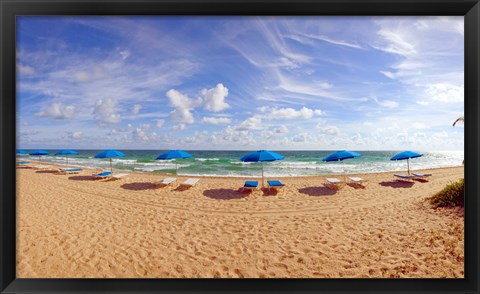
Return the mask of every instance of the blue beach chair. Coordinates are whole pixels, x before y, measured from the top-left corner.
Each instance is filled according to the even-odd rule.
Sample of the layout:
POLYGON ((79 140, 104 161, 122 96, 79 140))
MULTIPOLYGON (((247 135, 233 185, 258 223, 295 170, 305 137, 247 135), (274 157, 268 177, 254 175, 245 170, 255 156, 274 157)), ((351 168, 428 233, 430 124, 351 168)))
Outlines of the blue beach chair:
POLYGON ((398 181, 412 181, 415 176, 406 175, 402 174, 394 174, 394 177, 396 177, 398 181))
POLYGON ((105 178, 110 177, 112 173, 108 171, 104 171, 106 172, 103 172, 99 174, 95 174, 94 176, 98 178, 105 178))
POLYGON ((77 173, 83 170, 81 169, 83 168, 61 168, 58 170, 62 173, 68 174, 77 173))
POLYGON ((267 181, 269 188, 269 190, 273 189, 277 190, 277 191, 285 186, 285 185, 278 180, 269 180, 267 181))
POLYGON ((416 178, 424 179, 428 177, 432 176, 432 174, 420 173, 412 173, 412 175, 416 178))
POLYGON ((258 181, 245 181, 245 183, 242 189, 242 192, 246 190, 251 191, 257 188, 258 186, 258 181))

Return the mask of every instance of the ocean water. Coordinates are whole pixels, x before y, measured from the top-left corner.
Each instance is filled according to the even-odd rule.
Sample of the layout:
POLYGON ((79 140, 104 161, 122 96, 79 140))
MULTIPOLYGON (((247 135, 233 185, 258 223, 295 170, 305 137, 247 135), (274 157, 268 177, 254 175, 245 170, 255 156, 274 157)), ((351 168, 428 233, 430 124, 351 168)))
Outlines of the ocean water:
MULTIPOLYGON (((274 151, 284 156, 284 160, 263 163, 265 176, 274 177, 280 177, 306 175, 319 175, 340 174, 368 173, 391 171, 407 171, 407 160, 391 161, 392 156, 401 151, 356 151, 363 155, 357 158, 345 160, 341 162, 323 162, 322 159, 335 151, 274 151)), ((248 163, 239 161, 241 157, 250 151, 191 151, 185 150, 194 156, 190 159, 178 159, 178 175, 199 176, 255 177, 261 176, 262 163, 248 163)), ((119 150, 127 155, 125 157, 112 159, 114 169, 141 172, 175 174, 175 160, 154 160, 159 155, 167 150, 119 150)), ((417 170, 429 168, 461 166, 464 155, 464 151, 446 151, 424 152, 420 151, 424 156, 410 160, 410 170, 417 170)), ((110 159, 98 159, 93 156, 103 150, 76 150, 79 154, 68 158, 69 166, 88 168, 109 168, 110 159)), ((50 163, 65 164, 65 156, 46 155, 40 158, 41 162, 50 163)), ((16 156, 25 159, 39 160, 39 156, 16 156)), ((50 154, 54 154, 59 150, 47 150, 50 154)))

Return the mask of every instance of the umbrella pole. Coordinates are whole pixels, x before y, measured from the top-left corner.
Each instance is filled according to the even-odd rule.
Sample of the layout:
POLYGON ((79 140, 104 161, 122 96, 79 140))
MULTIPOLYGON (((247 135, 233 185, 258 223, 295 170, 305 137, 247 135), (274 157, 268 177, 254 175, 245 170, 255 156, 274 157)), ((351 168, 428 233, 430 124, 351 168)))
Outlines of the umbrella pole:
POLYGON ((407 157, 407 165, 408 171, 408 175, 410 175, 409 164, 409 160, 407 157))
POLYGON ((110 163, 111 173, 113 173, 112 163, 112 159, 110 157, 110 163))
POLYGON ((176 173, 174 174, 178 175, 178 163, 175 159, 176 167, 176 173))
POLYGON ((346 182, 346 171, 344 162, 342 159, 342 163, 344 171, 344 182, 346 182))
POLYGON ((262 188, 264 188, 264 165, 262 161, 262 188))

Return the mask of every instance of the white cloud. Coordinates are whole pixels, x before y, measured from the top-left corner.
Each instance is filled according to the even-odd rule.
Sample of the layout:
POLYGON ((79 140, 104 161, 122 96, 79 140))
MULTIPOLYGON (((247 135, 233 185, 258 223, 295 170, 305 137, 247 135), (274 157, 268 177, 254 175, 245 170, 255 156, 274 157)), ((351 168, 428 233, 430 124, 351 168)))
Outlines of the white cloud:
POLYGON ((19 65, 18 63, 17 68, 18 73, 25 75, 31 75, 35 74, 35 71, 33 67, 20 64, 19 65))
POLYGON ((161 119, 157 119, 156 122, 156 127, 161 128, 162 128, 165 122, 165 120, 161 119))
POLYGON ((73 76, 75 80, 82 82, 88 81, 89 80, 91 76, 85 71, 78 71, 74 72, 72 76, 73 76))
POLYGON ((217 118, 213 117, 204 117, 202 121, 203 122, 207 124, 224 124, 231 123, 231 119, 229 118, 221 117, 217 118))
POLYGON ((65 105, 61 103, 57 102, 53 103, 53 104, 42 111, 36 114, 37 116, 42 117, 51 117, 55 119, 65 119, 72 118, 75 114, 75 107, 71 105, 65 105))
POLYGON ((20 136, 25 137, 27 137, 35 135, 40 133, 39 131, 35 130, 23 130, 21 131, 20 132, 20 136))
POLYGON ((445 131, 441 131, 443 132, 437 132, 433 133, 433 138, 436 139, 443 139, 449 137, 448 133, 445 131))
POLYGON ((129 132, 133 130, 133 128, 132 124, 128 123, 126 127, 120 130, 120 132, 129 132))
POLYGON ((378 104, 383 107, 392 109, 398 107, 399 105, 399 103, 395 101, 389 100, 385 100, 381 101, 378 101, 378 104))
POLYGON ((315 110, 304 107, 298 110, 291 108, 274 108, 269 110, 269 108, 264 106, 259 108, 259 111, 264 112, 270 112, 265 116, 269 119, 309 119, 316 115, 323 115, 324 113, 322 110, 318 109, 315 110))
POLYGON ((121 55, 122 59, 123 60, 124 60, 130 56, 130 52, 127 50, 122 50, 124 51, 120 51, 119 54, 121 55))
POLYGON ((239 126, 236 127, 236 130, 258 130, 263 129, 262 123, 262 119, 260 117, 254 116, 255 117, 251 117, 242 122, 239 126))
POLYGON ((173 127, 170 129, 174 130, 178 130, 176 131, 183 130, 186 128, 186 124, 180 124, 172 126, 173 127))
POLYGON ((274 133, 279 134, 287 133, 289 132, 288 128, 284 125, 281 125, 281 126, 274 129, 273 131, 274 133))
POLYGON ((401 27, 395 28, 382 28, 376 33, 383 38, 387 43, 382 47, 377 47, 377 49, 390 53, 397 54, 403 56, 411 56, 417 53, 415 41, 412 37, 411 33, 401 27))
POLYGON ((338 128, 339 127, 333 126, 328 126, 320 128, 320 133, 332 136, 337 136, 340 132, 338 128))
POLYGON ((416 129, 427 129, 428 127, 428 126, 422 123, 416 122, 415 122, 411 124, 412 127, 416 129))
POLYGON ((218 112, 226 109, 230 107, 230 105, 224 101, 228 94, 228 89, 223 84, 219 83, 216 87, 209 89, 203 89, 201 93, 204 95, 204 105, 205 109, 215 112, 218 112))
POLYGON ((458 86, 447 83, 438 83, 436 84, 431 84, 427 85, 425 92, 433 102, 452 103, 462 103, 464 100, 464 86, 458 86))
POLYGON ((137 115, 140 111, 142 107, 140 104, 136 104, 134 105, 133 105, 132 109, 132 113, 135 115, 137 115))
POLYGON ((68 138, 73 139, 78 139, 82 138, 83 132, 81 131, 76 131, 74 132, 67 132, 68 134, 68 138))
POLYGON ((362 47, 360 45, 349 42, 342 40, 336 40, 327 36, 323 35, 319 35, 301 34, 307 38, 319 40, 335 45, 339 45, 354 48, 358 49, 362 49, 362 47))
POLYGON ((293 137, 292 140, 294 142, 305 142, 307 138, 306 134, 302 133, 303 134, 298 134, 293 137))
POLYGON ((176 90, 172 89, 165 93, 169 99, 171 105, 175 108, 170 114, 171 119, 175 122, 191 124, 195 121, 192 113, 191 112, 195 107, 199 106, 203 101, 199 98, 194 100, 176 90))
POLYGON ((134 140, 140 140, 146 142, 153 140, 157 137, 157 134, 155 133, 150 133, 150 134, 147 132, 150 127, 150 125, 146 124, 142 124, 141 126, 137 128, 133 131, 132 136, 134 140))
POLYGON ((117 101, 110 98, 105 99, 100 99, 96 101, 95 106, 93 113, 95 119, 99 124, 103 126, 109 124, 116 124, 121 122, 121 117, 118 113, 117 106, 117 101))

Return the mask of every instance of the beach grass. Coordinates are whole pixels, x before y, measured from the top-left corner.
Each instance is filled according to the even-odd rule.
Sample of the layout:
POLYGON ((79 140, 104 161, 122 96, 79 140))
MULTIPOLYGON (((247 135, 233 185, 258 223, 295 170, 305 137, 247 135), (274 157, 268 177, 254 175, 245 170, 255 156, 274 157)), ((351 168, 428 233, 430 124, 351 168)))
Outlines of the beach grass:
POLYGON ((447 185, 439 192, 432 196, 430 200, 431 204, 435 207, 452 207, 457 206, 464 207, 464 179, 459 180, 451 183, 447 185))

